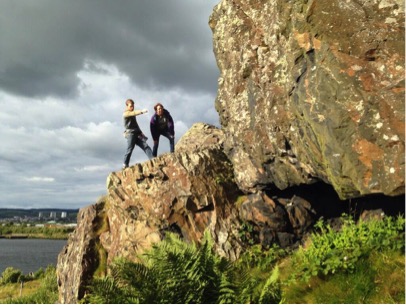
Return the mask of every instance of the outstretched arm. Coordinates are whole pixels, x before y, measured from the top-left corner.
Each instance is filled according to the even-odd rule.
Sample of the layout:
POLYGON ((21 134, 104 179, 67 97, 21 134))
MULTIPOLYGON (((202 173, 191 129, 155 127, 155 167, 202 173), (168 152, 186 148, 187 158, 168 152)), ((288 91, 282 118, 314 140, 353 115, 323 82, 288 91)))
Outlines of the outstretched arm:
POLYGON ((148 112, 147 108, 142 110, 126 111, 124 111, 123 116, 124 117, 139 116, 137 115, 143 114, 148 112))

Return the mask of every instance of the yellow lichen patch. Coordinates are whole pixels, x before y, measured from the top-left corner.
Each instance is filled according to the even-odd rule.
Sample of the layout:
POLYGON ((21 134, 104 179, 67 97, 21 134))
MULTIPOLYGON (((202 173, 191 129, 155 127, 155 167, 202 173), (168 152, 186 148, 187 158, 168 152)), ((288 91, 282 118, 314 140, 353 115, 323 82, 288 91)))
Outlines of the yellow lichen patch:
POLYGON ((313 38, 313 43, 314 49, 319 50, 321 49, 321 40, 317 39, 318 38, 313 38))
POLYGON ((300 33, 296 31, 295 30, 294 35, 296 40, 300 47, 305 49, 307 51, 311 49, 311 44, 310 40, 309 33, 300 33))

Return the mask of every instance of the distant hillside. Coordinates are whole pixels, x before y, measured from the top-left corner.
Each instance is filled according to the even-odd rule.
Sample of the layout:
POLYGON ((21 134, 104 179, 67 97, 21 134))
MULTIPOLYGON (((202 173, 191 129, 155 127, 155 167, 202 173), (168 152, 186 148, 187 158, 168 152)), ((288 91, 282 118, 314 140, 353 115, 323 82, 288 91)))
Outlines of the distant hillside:
POLYGON ((66 212, 67 216, 67 218, 76 218, 77 212, 78 214, 79 209, 56 209, 52 208, 34 209, 14 209, 0 208, 0 219, 19 217, 23 218, 26 217, 39 217, 39 214, 42 213, 44 218, 49 218, 52 211, 56 213, 56 217, 58 218, 60 217, 62 212, 66 212))

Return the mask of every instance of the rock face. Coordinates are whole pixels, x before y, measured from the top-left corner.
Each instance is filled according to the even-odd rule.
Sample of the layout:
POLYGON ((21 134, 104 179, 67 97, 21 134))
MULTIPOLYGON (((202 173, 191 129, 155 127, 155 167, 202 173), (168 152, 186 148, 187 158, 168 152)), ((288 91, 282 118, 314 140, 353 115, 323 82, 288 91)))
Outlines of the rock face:
MULTIPOLYGON (((86 292, 86 286, 94 276, 104 275, 115 258, 120 257, 136 260, 138 255, 162 239, 167 231, 178 232, 186 241, 199 241, 206 229, 212 234, 217 253, 235 260, 248 245, 260 243, 265 248, 275 243, 285 247, 291 246, 300 240, 319 215, 320 209, 336 215, 333 205, 343 200, 377 193, 384 197, 404 194, 404 5, 400 0, 302 0, 295 1, 223 0, 215 7, 209 22, 213 32, 214 50, 221 73, 216 104, 222 126, 221 130, 203 123, 195 124, 177 143, 175 153, 163 155, 125 170, 111 173, 107 179, 107 194, 95 204, 81 210, 78 217, 78 226, 58 258, 57 271, 60 303, 79 303, 86 292), (323 191, 306 188, 322 184, 323 191)), ((381 213, 365 212, 362 217, 382 217, 381 213)))
POLYGON ((213 237, 217 253, 232 260, 237 258, 246 246, 255 242, 267 247, 274 243, 288 246, 299 240, 306 230, 313 222, 315 213, 308 202, 300 198, 274 200, 262 192, 247 195, 241 192, 235 182, 231 163, 223 151, 224 134, 221 130, 207 124, 195 124, 179 141, 174 154, 166 154, 142 164, 137 164, 123 171, 111 173, 107 179, 108 194, 97 203, 80 211, 78 218, 78 226, 58 258, 57 268, 60 303, 77 303, 84 295, 86 286, 94 275, 103 275, 107 266, 117 257, 124 257, 135 261, 138 255, 163 238, 167 230, 179 233, 186 241, 198 242, 206 229, 213 237))
POLYGON ((193 127, 177 145, 176 153, 163 155, 143 164, 138 164, 126 170, 110 174, 107 180, 109 212, 108 213, 109 231, 101 235, 101 241, 104 247, 109 253, 109 257, 113 258, 119 255, 135 259, 135 255, 161 239, 163 230, 176 230, 188 241, 199 241, 205 229, 209 229, 213 236, 217 235, 217 241, 218 251, 227 256, 233 257, 237 256, 240 249, 234 240, 232 228, 236 227, 232 220, 236 218, 235 211, 232 207, 237 199, 242 194, 234 182, 231 164, 220 148, 224 137, 219 130, 217 135, 213 133, 206 139, 207 130, 215 130, 201 123, 200 127, 193 127), (188 153, 182 152, 183 142, 189 143, 192 147, 192 151, 188 153), (197 149, 193 150, 193 141, 197 149))
POLYGON ((86 283, 91 280, 99 263, 98 247, 97 246, 99 239, 97 229, 99 218, 98 214, 103 206, 100 202, 80 210, 77 218, 78 222, 77 227, 79 230, 75 231, 70 237, 67 244, 59 255, 57 268, 58 270, 58 286, 64 288, 59 290, 59 303, 77 303, 84 295, 86 283))
POLYGON ((216 103, 222 127, 226 135, 225 150, 233 164, 238 186, 245 191, 251 191, 272 185, 284 190, 290 186, 322 181, 332 185, 342 199, 352 198, 367 194, 378 193, 394 196, 404 193, 404 133, 405 129, 404 88, 404 2, 399 0, 307 0, 291 1, 223 0, 215 8, 209 23, 213 32, 214 52, 221 72, 216 103))

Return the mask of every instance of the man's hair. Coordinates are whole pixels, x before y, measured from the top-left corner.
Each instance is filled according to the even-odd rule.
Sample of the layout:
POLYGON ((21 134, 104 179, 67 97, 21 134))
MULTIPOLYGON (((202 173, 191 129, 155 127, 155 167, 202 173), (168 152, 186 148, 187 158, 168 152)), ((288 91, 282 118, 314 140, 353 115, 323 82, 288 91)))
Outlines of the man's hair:
POLYGON ((134 101, 131 99, 127 99, 126 102, 127 107, 129 103, 130 105, 130 103, 134 105, 134 101))
POLYGON ((163 109, 164 109, 163 105, 160 103, 158 103, 154 105, 154 110, 156 111, 158 106, 159 106, 163 109))

